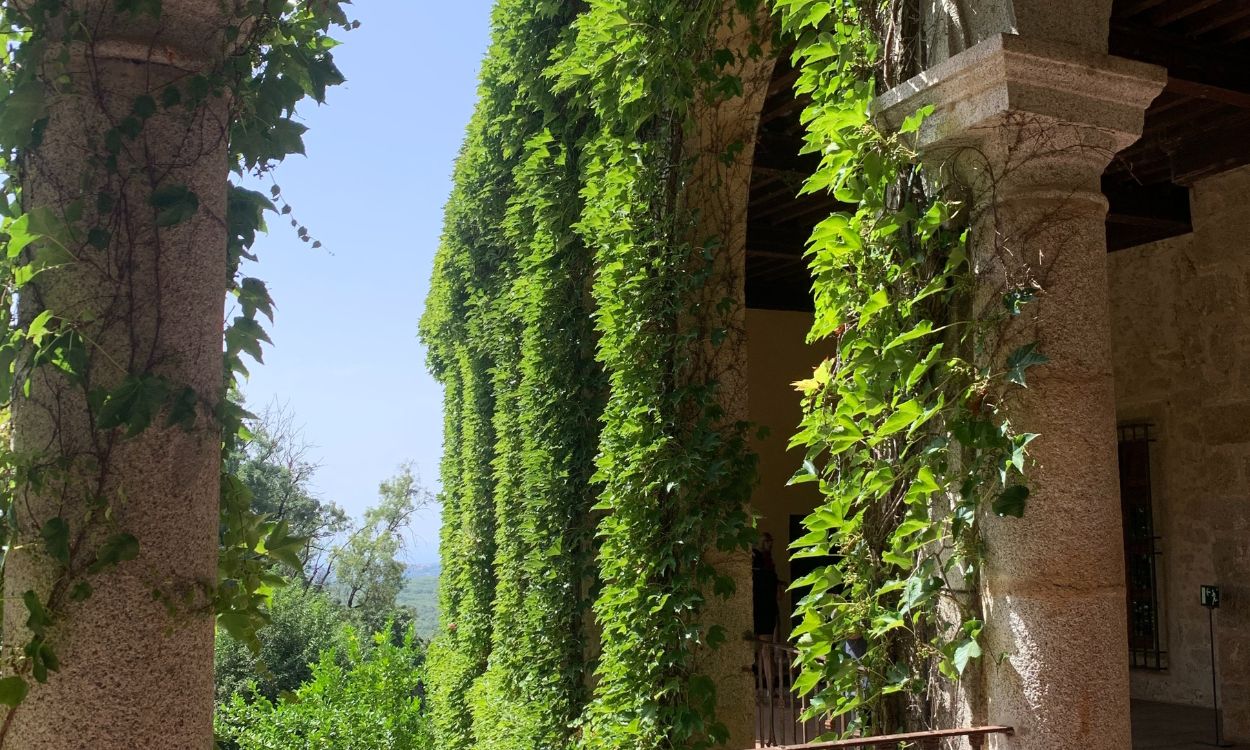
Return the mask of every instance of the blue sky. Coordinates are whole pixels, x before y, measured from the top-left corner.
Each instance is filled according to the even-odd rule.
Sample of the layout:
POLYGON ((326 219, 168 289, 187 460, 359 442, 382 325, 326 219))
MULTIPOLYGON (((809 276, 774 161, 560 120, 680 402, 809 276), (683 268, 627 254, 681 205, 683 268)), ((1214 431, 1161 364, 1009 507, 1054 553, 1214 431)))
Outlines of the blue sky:
MULTIPOLYGON (((433 3, 422 0, 362 0, 354 6, 362 28, 344 35, 335 56, 349 83, 330 94, 328 106, 303 108, 308 158, 291 157, 276 174, 296 215, 325 246, 312 251, 281 221, 271 221, 271 234, 257 241, 260 263, 246 271, 266 281, 278 307, 264 366, 255 367, 245 390, 253 411, 276 401, 289 407, 313 448, 310 456, 322 464, 315 483, 319 495, 358 514, 375 500, 377 485, 406 461, 414 461, 426 485, 435 490, 441 445, 441 390, 425 370, 425 353, 416 336, 456 154, 474 103, 479 65, 488 43, 491 0, 433 3)), ((437 561, 438 509, 430 509, 415 523, 409 559, 416 564, 437 561)))

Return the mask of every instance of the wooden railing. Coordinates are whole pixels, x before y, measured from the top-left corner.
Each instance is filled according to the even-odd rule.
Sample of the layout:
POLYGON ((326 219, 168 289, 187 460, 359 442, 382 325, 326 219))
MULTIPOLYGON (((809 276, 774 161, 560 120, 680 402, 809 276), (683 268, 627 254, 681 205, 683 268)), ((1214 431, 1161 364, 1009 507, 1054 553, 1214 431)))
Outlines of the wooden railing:
MULTIPOLYGON (((787 644, 768 642, 757 642, 754 668, 756 701, 755 748, 774 748, 778 750, 836 750, 840 748, 888 750, 943 750, 943 740, 967 739, 973 750, 980 750, 989 735, 1012 735, 1012 728, 1001 726, 942 730, 847 739, 827 742, 812 742, 815 738, 832 733, 838 735, 846 734, 848 717, 839 717, 835 719, 804 719, 804 714, 810 706, 809 698, 796 696, 793 687, 800 673, 797 663, 798 651, 787 644)), ((945 747, 956 746, 948 742, 945 747)))
POLYGON ((900 750, 940 750, 943 746, 943 740, 967 739, 972 748, 978 750, 983 747, 987 736, 996 735, 1010 736, 1014 733, 1012 727, 998 726, 941 730, 848 739, 834 741, 784 746, 778 746, 777 750, 828 750, 851 749, 900 750))
POLYGON ((843 716, 833 720, 815 719, 804 719, 804 714, 810 706, 810 698, 795 696, 794 685, 801 672, 796 665, 798 651, 787 644, 768 642, 757 642, 754 668, 756 705, 755 730, 755 748, 782 747, 808 742, 832 732, 843 734, 846 730, 846 720, 843 716))

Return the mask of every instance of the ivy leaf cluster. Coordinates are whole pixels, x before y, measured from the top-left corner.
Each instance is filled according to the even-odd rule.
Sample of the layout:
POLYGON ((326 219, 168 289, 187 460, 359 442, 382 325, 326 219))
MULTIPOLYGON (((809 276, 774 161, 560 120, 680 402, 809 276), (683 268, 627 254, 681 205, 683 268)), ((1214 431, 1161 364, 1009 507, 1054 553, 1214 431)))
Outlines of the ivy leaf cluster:
POLYGON ((741 424, 725 424, 716 385, 699 370, 692 350, 721 343, 725 334, 686 325, 707 292, 716 241, 696 235, 694 215, 679 197, 693 160, 683 141, 698 97, 726 97, 742 89, 722 51, 706 47, 725 6, 720 2, 504 2, 495 9, 493 46, 484 64, 479 106, 459 161, 422 329, 433 370, 445 389, 441 629, 429 652, 436 745, 442 750, 480 748, 703 748, 724 740, 726 730, 716 717, 716 689, 698 666, 705 653, 731 636, 702 617, 710 598, 731 593, 734 585, 710 560, 717 550, 741 549, 750 534, 745 505, 754 472, 741 424))
MULTIPOLYGON (((807 151, 821 158, 803 191, 829 193, 848 206, 819 222, 805 252, 814 278, 815 317, 808 341, 829 353, 810 378, 795 384, 804 404, 804 418, 790 445, 805 450, 805 462, 792 481, 818 483, 822 501, 802 522, 806 533, 793 544, 795 558, 833 559, 792 585, 805 593, 797 607, 801 673, 796 689, 811 697, 811 714, 851 716, 851 732, 886 733, 924 723, 924 694, 933 673, 957 681, 981 655, 982 618, 976 593, 983 552, 980 526, 987 513, 1018 517, 1027 512, 1027 445, 1037 436, 1015 432, 1008 417, 1012 391, 1026 386, 1027 371, 1048 362, 1035 341, 1020 345, 998 366, 1003 319, 969 320, 973 287, 967 218, 973 196, 923 160, 910 141, 933 108, 923 108, 892 130, 878 120, 872 104, 881 88, 900 82, 885 79, 887 47, 881 42, 895 4, 856 1, 774 0, 776 15, 800 73, 795 92, 812 98, 803 115, 807 151)), ((1037 289, 1004 290, 1000 318, 1022 315, 1037 289)))

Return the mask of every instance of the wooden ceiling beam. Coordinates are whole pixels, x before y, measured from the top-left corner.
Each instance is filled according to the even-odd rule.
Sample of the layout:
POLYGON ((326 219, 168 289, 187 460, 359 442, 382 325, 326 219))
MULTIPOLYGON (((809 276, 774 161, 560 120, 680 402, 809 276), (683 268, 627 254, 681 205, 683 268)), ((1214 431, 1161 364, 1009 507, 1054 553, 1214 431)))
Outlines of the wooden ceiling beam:
POLYGON ((1113 224, 1168 232, 1187 233, 1193 230, 1190 222, 1184 222, 1162 217, 1141 216, 1109 213, 1107 217, 1107 223, 1113 224))
POLYGON ((819 166, 820 158, 818 154, 800 153, 806 144, 803 138, 777 133, 767 129, 760 129, 757 139, 753 167, 781 172, 789 172, 805 176, 813 174, 819 166))
POLYGON ((749 257, 780 261, 789 264, 801 262, 803 259, 802 255, 798 255, 791 253, 780 252, 772 250, 760 250, 748 245, 746 249, 746 253, 749 257))
POLYGON ((1189 189, 1169 183, 1146 185, 1116 183, 1104 177, 1103 187, 1109 206, 1107 221, 1107 240, 1109 252, 1192 232, 1190 197, 1189 189))
POLYGON ((1187 112, 1192 105, 1192 101, 1187 97, 1170 93, 1165 89, 1164 93, 1154 101, 1147 112, 1147 125, 1152 121, 1160 121, 1165 113, 1169 113, 1175 110, 1187 112))
POLYGON ((753 173, 753 180, 748 200, 751 209, 756 210, 778 199, 789 202, 797 199, 804 181, 793 172, 774 172, 770 170, 757 170, 753 173), (757 184, 755 175, 760 175, 760 180, 757 184))
POLYGON ((1213 8, 1199 14, 1197 20, 1185 24, 1183 33, 1187 36, 1195 37, 1218 30, 1237 20, 1250 16, 1250 4, 1242 4, 1242 7, 1234 8, 1213 8))
POLYGON ((1165 26, 1218 4, 1224 0, 1189 0, 1189 2, 1170 7, 1166 6, 1150 15, 1150 22, 1156 26, 1165 26))
POLYGON ((1250 38, 1250 21, 1245 21, 1234 26, 1221 35, 1221 42, 1228 44, 1238 44, 1250 38))
POLYGON ((779 94, 784 91, 793 94, 792 90, 793 86, 802 73, 800 68, 793 68, 785 72, 777 75, 770 82, 766 97, 770 98, 779 94))
POLYGON ((1147 184, 1172 182, 1181 185, 1190 185, 1200 180, 1250 163, 1250 141, 1245 136, 1250 130, 1250 112, 1246 112, 1242 117, 1222 119, 1218 127, 1196 129, 1180 137, 1170 138, 1147 149, 1136 149, 1121 154, 1108 170, 1107 175, 1121 184, 1147 184))
POLYGON ((797 217, 828 205, 835 206, 840 205, 830 196, 805 195, 792 200, 784 201, 765 207, 757 207, 749 212, 748 219, 765 220, 770 224, 783 225, 797 217))
POLYGON ((788 97, 778 105, 766 109, 761 115, 760 122, 761 126, 780 119, 792 117, 797 118, 797 114, 812 102, 810 96, 804 96, 793 98, 788 97))
POLYGON ((837 211, 845 209, 845 205, 830 196, 822 196, 823 199, 814 199, 810 201, 796 201, 789 210, 771 213, 773 221, 781 223, 792 223, 803 226, 812 226, 837 211))
POLYGON ((1194 99, 1200 99, 1228 105, 1243 109, 1250 110, 1250 92, 1242 91, 1172 76, 1169 76, 1165 91, 1194 99))
POLYGON ((1166 0, 1127 0, 1115 3, 1114 12, 1114 17, 1119 18, 1130 18, 1163 4, 1166 0))
POLYGON ((1250 164, 1250 139, 1245 138, 1250 124, 1244 122, 1206 135, 1201 138, 1191 138, 1181 143, 1173 157, 1172 167, 1173 181, 1181 185, 1191 185, 1199 180, 1250 164))
MULTIPOLYGON (((1110 54, 1166 67, 1171 77, 1230 90, 1250 93, 1250 55, 1209 44, 1199 43, 1178 34, 1133 24, 1117 21, 1112 24, 1110 43, 1110 54)), ((1245 12, 1250 15, 1250 6, 1245 12)))
POLYGON ((811 236, 811 230, 760 224, 754 224, 748 227, 746 246, 749 253, 764 253, 777 254, 790 258, 801 258, 811 236))
POLYGON ((810 173, 805 170, 770 167, 765 165, 755 164, 752 168, 753 176, 762 178, 781 179, 788 180, 795 184, 801 186, 808 177, 810 173))

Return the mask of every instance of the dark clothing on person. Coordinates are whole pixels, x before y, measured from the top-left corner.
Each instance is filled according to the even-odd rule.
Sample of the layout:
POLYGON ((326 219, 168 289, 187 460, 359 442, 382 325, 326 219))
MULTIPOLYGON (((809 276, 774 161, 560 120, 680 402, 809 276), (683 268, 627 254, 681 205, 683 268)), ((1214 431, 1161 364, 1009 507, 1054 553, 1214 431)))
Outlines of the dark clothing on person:
POLYGON ((754 632, 758 636, 772 636, 777 628, 779 613, 777 598, 777 589, 779 581, 774 561, 769 553, 760 549, 754 549, 752 558, 754 632))

